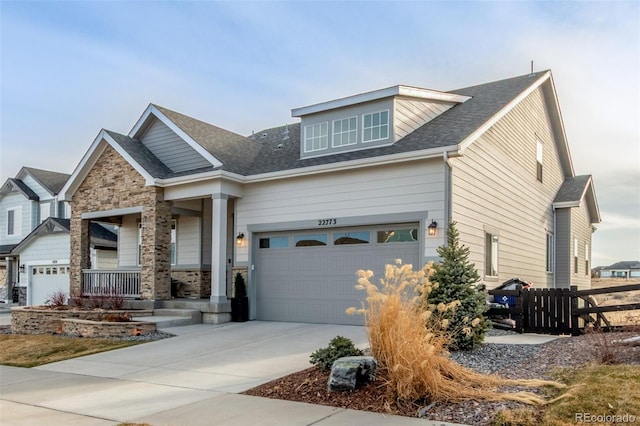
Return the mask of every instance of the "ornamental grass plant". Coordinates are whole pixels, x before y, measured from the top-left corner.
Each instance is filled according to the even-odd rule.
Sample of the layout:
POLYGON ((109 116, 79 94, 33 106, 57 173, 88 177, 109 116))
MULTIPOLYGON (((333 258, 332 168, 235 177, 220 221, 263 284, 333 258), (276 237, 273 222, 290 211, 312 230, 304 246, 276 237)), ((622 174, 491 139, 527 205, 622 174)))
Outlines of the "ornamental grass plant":
POLYGON ((351 308, 346 311, 352 314, 359 313, 364 315, 372 354, 377 359, 379 367, 387 370, 387 388, 394 401, 400 404, 410 404, 422 400, 456 402, 471 399, 496 401, 509 400, 533 404, 544 404, 544 398, 530 392, 503 393, 497 388, 504 385, 514 385, 530 387, 550 386, 563 387, 560 383, 538 380, 508 380, 495 375, 484 375, 465 368, 449 358, 447 348, 456 330, 455 324, 450 324, 444 314, 459 305, 454 301, 448 304, 429 305, 423 302, 433 287, 429 279, 432 270, 431 263, 415 272, 411 264, 404 265, 398 259, 395 265, 386 265, 385 276, 378 285, 372 283, 373 271, 358 270, 358 288, 367 292, 361 309, 351 308))

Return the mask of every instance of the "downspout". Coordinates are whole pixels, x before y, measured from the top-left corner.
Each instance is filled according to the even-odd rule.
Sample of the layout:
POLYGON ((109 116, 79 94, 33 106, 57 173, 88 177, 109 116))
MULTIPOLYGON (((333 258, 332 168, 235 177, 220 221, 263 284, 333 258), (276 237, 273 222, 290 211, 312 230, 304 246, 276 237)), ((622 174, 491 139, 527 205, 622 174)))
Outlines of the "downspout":
POLYGON ((553 207, 553 239, 552 243, 553 251, 553 272, 552 270, 553 278, 553 288, 557 288, 556 280, 557 274, 557 265, 556 258, 557 260, 556 243, 556 225, 557 221, 556 214, 557 211, 555 207, 553 207))
POLYGON ((452 170, 451 163, 449 158, 448 151, 444 151, 443 156, 444 164, 445 168, 444 179, 445 180, 444 185, 445 185, 444 190, 445 201, 444 212, 445 229, 447 228, 452 219, 452 170))

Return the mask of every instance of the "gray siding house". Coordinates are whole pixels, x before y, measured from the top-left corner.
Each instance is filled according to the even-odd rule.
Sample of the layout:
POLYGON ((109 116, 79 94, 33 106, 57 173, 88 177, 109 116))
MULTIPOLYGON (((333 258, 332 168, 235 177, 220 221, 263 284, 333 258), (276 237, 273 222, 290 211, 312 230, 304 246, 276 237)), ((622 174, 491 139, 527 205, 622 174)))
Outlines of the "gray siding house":
POLYGON ((472 259, 489 289, 516 275, 538 287, 590 286, 591 235, 600 218, 591 176, 575 176, 551 72, 545 71, 446 92, 401 85, 293 109, 297 122, 243 136, 151 103, 127 135, 102 129, 61 192, 72 205, 70 267, 71 288, 82 291, 105 279, 90 269, 89 230, 91 222, 108 222, 119 226, 117 268, 108 275, 123 292, 159 307, 173 297, 198 300, 206 323, 229 321, 232 278, 238 271, 247 278, 252 318, 265 320, 357 324, 363 319, 346 315, 345 308, 359 305, 363 295, 354 289, 356 269, 371 269, 380 277, 386 264, 398 258, 418 266, 437 258, 436 248, 445 243, 447 223, 456 220, 463 243, 470 248, 472 259))
POLYGON ((62 173, 23 166, 14 178, 7 179, 0 188, 0 299, 9 303, 13 286, 21 287, 19 272, 19 256, 11 251, 40 224, 50 217, 64 218, 69 216, 69 205, 58 196, 60 192, 70 175, 62 173))

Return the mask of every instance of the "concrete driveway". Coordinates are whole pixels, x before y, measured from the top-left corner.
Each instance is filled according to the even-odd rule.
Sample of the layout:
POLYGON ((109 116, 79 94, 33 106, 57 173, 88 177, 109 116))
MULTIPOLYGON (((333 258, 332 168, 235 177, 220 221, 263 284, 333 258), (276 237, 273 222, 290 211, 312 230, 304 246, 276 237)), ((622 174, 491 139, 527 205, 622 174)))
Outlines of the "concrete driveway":
POLYGON ((112 425, 122 422, 137 422, 155 425, 336 425, 344 424, 390 425, 431 424, 420 420, 321 406, 240 395, 238 393, 262 383, 308 367, 309 356, 315 349, 326 346, 333 337, 340 335, 350 338, 359 346, 367 346, 364 327, 252 321, 219 325, 196 325, 167 329, 178 336, 169 339, 51 364, 31 369, 0 366, 0 425, 112 425))
POLYGON ((310 353, 321 347, 326 347, 331 339, 337 335, 348 337, 358 346, 368 345, 364 327, 314 324, 252 321, 244 323, 231 323, 220 325, 207 325, 203 324, 166 329, 178 336, 172 338, 118 350, 50 364, 37 368, 46 371, 72 373, 97 377, 122 379, 132 382, 163 385, 186 389, 229 392, 237 393, 282 376, 311 366, 308 361, 310 353))

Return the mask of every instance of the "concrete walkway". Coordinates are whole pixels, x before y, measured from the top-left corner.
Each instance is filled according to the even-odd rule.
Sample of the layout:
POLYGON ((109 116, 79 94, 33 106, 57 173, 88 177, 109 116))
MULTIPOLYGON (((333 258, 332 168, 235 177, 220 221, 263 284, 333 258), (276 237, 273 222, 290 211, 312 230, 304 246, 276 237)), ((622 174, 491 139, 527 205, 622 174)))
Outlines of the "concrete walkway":
POLYGON ((336 334, 348 337, 361 347, 367 345, 364 327, 251 321, 213 326, 202 324, 166 329, 177 337, 29 369, 0 366, 0 425, 113 425, 122 422, 147 423, 153 425, 358 425, 446 425, 446 423, 300 403, 247 396, 238 393, 271 380, 309 367, 309 354, 320 347, 325 347, 336 334))

